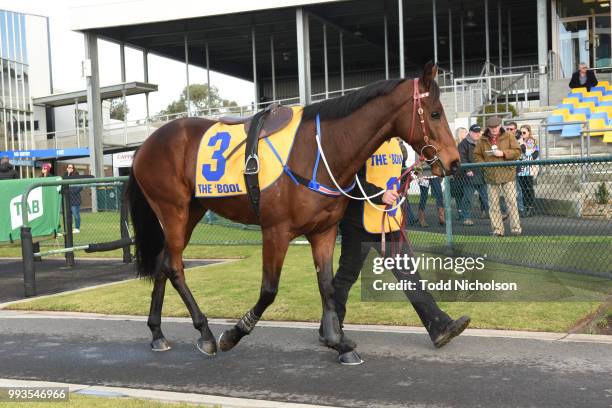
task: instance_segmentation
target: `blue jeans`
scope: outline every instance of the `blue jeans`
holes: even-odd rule
[[[424,210],[428,199],[428,194],[430,188],[431,192],[435,199],[437,207],[442,209],[444,206],[443,197],[441,185],[441,180],[438,176],[433,178],[429,179],[429,186],[427,187],[419,185],[421,196],[420,194],[419,210]]]
[[[74,228],[79,229],[80,229],[81,220],[80,213],[80,205],[71,205],[71,210],[73,218],[74,216],[75,223]]]
[[[464,191],[461,203],[461,220],[471,219],[472,199],[475,190],[477,191],[480,197],[480,200],[483,206],[483,210],[488,213],[489,209],[487,189],[485,184],[474,184],[468,181],[464,185]]]
[[[523,193],[521,188],[520,187],[519,178],[517,178],[516,181],[516,186],[517,202],[519,214],[523,215],[525,213],[525,209]]]

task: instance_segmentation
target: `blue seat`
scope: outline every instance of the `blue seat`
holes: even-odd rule
[[[571,113],[574,114],[583,114],[585,115],[587,119],[589,119],[591,115],[591,109],[587,108],[577,108]]]
[[[567,98],[578,98],[581,102],[583,98],[583,94],[579,92],[571,92],[567,94]]]
[[[591,88],[591,91],[593,91],[597,92],[598,91],[602,92],[603,95],[606,95],[607,93],[607,88],[603,86],[596,86]]]
[[[571,125],[563,125],[563,128],[561,133],[561,137],[566,138],[576,137],[580,136],[582,129],[582,125],[578,124],[573,124]]]
[[[549,125],[554,124],[559,124],[564,122],[564,117],[560,115],[551,115],[547,118],[547,122]],[[553,131],[561,131],[563,127],[562,125],[554,125],[552,126],[548,126],[548,130],[552,132]]]
[[[603,119],[607,121],[608,123],[611,119],[612,121],[612,116],[611,116],[606,112],[593,112],[591,115],[590,119]]]
[[[612,101],[603,101],[601,102],[600,102],[599,106],[612,106]]]
[[[600,102],[599,103],[599,98],[595,97],[582,97],[584,98],[580,101],[583,102],[591,102],[595,103],[596,106],[598,106]]]
[[[573,104],[559,104],[556,109],[567,109],[571,112],[569,113],[573,113],[575,108]]]

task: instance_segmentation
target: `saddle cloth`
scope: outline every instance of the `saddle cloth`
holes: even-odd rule
[[[229,154],[241,143],[246,140],[246,133],[243,124],[230,125],[217,122],[205,132],[200,142],[197,154],[195,177],[195,196],[205,198],[227,197],[231,196],[246,195],[246,189],[244,179],[245,153],[245,143],[237,151],[228,158]],[[287,126],[272,135],[259,139],[259,182],[262,190],[274,183],[281,174],[289,156],[302,115],[302,107],[292,107],[293,117]]]

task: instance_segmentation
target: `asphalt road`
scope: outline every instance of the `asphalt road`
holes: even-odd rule
[[[27,379],[200,393],[236,397],[353,407],[592,407],[612,407],[612,344],[466,336],[456,339],[443,349],[436,351],[424,334],[365,332],[348,332],[358,343],[365,365],[344,368],[335,362],[335,353],[317,344],[316,330],[310,329],[259,327],[234,350],[211,358],[200,354],[193,345],[198,335],[188,322],[165,322],[163,328],[174,349],[164,353],[152,353],[149,348],[149,331],[143,321],[30,318],[6,318],[0,312],[0,378]],[[224,327],[215,324],[211,329],[218,335]]]

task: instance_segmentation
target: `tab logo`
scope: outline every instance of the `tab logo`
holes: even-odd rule
[[[38,187],[31,191],[28,197],[27,208],[28,206],[28,220],[31,221],[41,217],[43,214],[43,210],[42,187]],[[22,226],[22,212],[21,210],[22,194],[13,198],[10,202],[11,224],[11,231]]]

